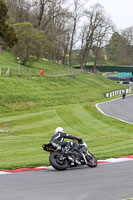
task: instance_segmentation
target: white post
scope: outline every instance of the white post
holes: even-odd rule
[[[19,68],[20,63],[20,59],[21,58],[17,57],[18,67],[18,76],[20,76],[20,66]]]
[[[9,67],[8,68],[8,69],[6,73],[6,76],[10,76],[11,75],[11,71]]]

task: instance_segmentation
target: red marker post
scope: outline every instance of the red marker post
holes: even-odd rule
[[[40,76],[43,76],[43,70],[40,71]]]

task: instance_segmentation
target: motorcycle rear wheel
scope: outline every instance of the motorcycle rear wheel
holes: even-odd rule
[[[94,155],[89,152],[89,153],[86,157],[87,162],[87,166],[91,167],[92,168],[97,166],[97,160]]]
[[[49,157],[49,161],[52,166],[57,170],[61,171],[62,170],[66,170],[68,166],[68,164],[67,160],[60,160],[60,158],[62,154],[56,151],[52,153],[51,153]]]

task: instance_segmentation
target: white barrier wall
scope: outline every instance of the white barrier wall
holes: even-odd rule
[[[131,92],[131,88],[127,89],[123,89],[110,92],[106,93],[105,94],[105,95],[107,98],[112,97],[116,95],[121,94],[126,90],[126,94]]]

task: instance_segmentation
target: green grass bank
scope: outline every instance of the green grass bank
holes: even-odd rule
[[[22,76],[18,77],[13,75],[10,77],[1,76],[0,79],[0,169],[13,169],[23,167],[31,167],[45,165],[49,164],[48,158],[49,154],[43,151],[41,145],[48,142],[54,131],[57,126],[63,126],[67,133],[83,138],[87,143],[90,151],[99,159],[111,157],[117,157],[121,155],[126,155],[133,154],[132,144],[133,140],[132,125],[104,116],[95,108],[95,103],[107,100],[104,96],[104,93],[110,91],[121,88],[122,86],[108,79],[103,77],[99,74],[77,73],[78,72],[72,73],[67,76],[61,76],[60,70],[67,72],[68,68],[46,61],[42,61],[39,63],[32,63],[32,68],[41,69],[47,73],[43,77],[35,76],[29,79]],[[8,62],[13,70],[18,66],[13,56],[6,52],[0,56],[0,67],[8,68]],[[49,76],[53,71],[60,76]],[[12,62],[10,63],[10,58]]]

